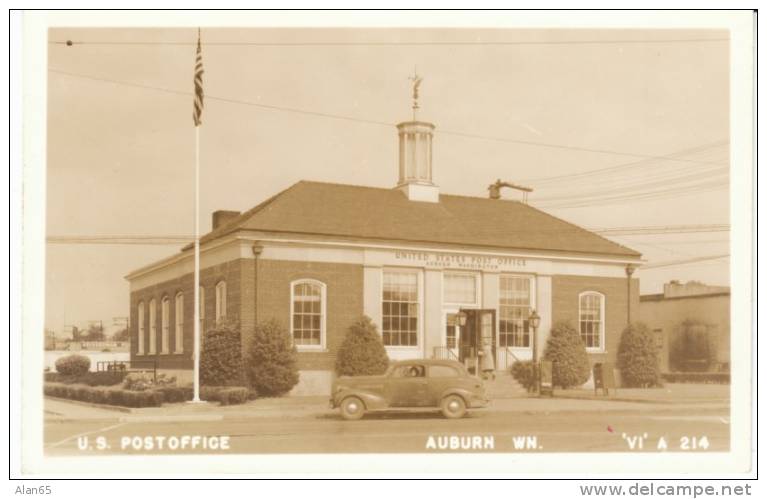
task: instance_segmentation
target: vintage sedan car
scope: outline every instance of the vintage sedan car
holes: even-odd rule
[[[444,416],[451,419],[464,417],[468,408],[481,408],[487,406],[488,402],[482,380],[469,374],[461,363],[449,360],[421,359],[393,362],[382,376],[343,376],[336,379],[333,384],[330,401],[330,408],[339,408],[343,418],[349,420],[358,420],[368,411],[376,411],[392,409],[412,409],[439,408]]]

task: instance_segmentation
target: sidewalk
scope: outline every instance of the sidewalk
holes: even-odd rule
[[[215,403],[194,404],[190,403],[167,404],[161,407],[143,408],[118,408],[110,409],[73,401],[45,398],[45,416],[47,421],[55,422],[91,420],[105,420],[127,422],[178,421],[212,421],[226,419],[272,418],[319,418],[336,416],[338,411],[329,409],[327,396],[305,396],[299,397],[265,398],[234,406],[220,406]],[[511,412],[533,414],[592,412],[635,412],[680,409],[714,409],[729,408],[729,385],[690,385],[678,384],[656,389],[619,389],[616,394],[608,396],[595,395],[593,389],[555,390],[554,397],[529,397],[495,398],[485,411]]]

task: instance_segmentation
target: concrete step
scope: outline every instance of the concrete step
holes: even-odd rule
[[[496,372],[496,379],[486,379],[484,383],[487,395],[490,399],[509,398],[518,398],[527,396],[527,391],[507,372]]]

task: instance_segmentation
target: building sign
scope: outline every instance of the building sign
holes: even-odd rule
[[[524,268],[527,264],[525,259],[510,257],[447,253],[416,251],[395,251],[395,259],[400,262],[422,266],[429,268],[448,269],[483,270],[507,270]]]

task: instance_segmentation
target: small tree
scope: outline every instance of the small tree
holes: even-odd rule
[[[130,331],[128,328],[124,328],[112,334],[112,340],[115,341],[129,341],[130,339]]]
[[[299,375],[297,365],[297,353],[291,338],[283,327],[274,319],[256,326],[248,352],[246,372],[251,386],[256,390],[259,395],[268,396],[280,396],[290,391],[299,382]]]
[[[659,386],[661,382],[659,364],[658,349],[648,327],[642,323],[637,323],[627,326],[623,331],[617,357],[617,365],[620,370],[623,385],[629,387],[638,387]]]
[[[229,386],[240,385],[244,382],[243,375],[242,352],[240,329],[237,324],[232,322],[220,322],[212,329],[206,331],[203,336],[200,361],[200,378],[201,384],[212,386]]]
[[[349,327],[345,338],[338,351],[335,368],[338,376],[375,375],[384,373],[389,364],[389,359],[379,334],[375,325],[369,317],[364,316]]]
[[[583,385],[590,377],[590,364],[586,350],[578,332],[569,322],[559,322],[553,326],[544,351],[544,360],[552,361],[552,381],[555,386],[566,388]]]

